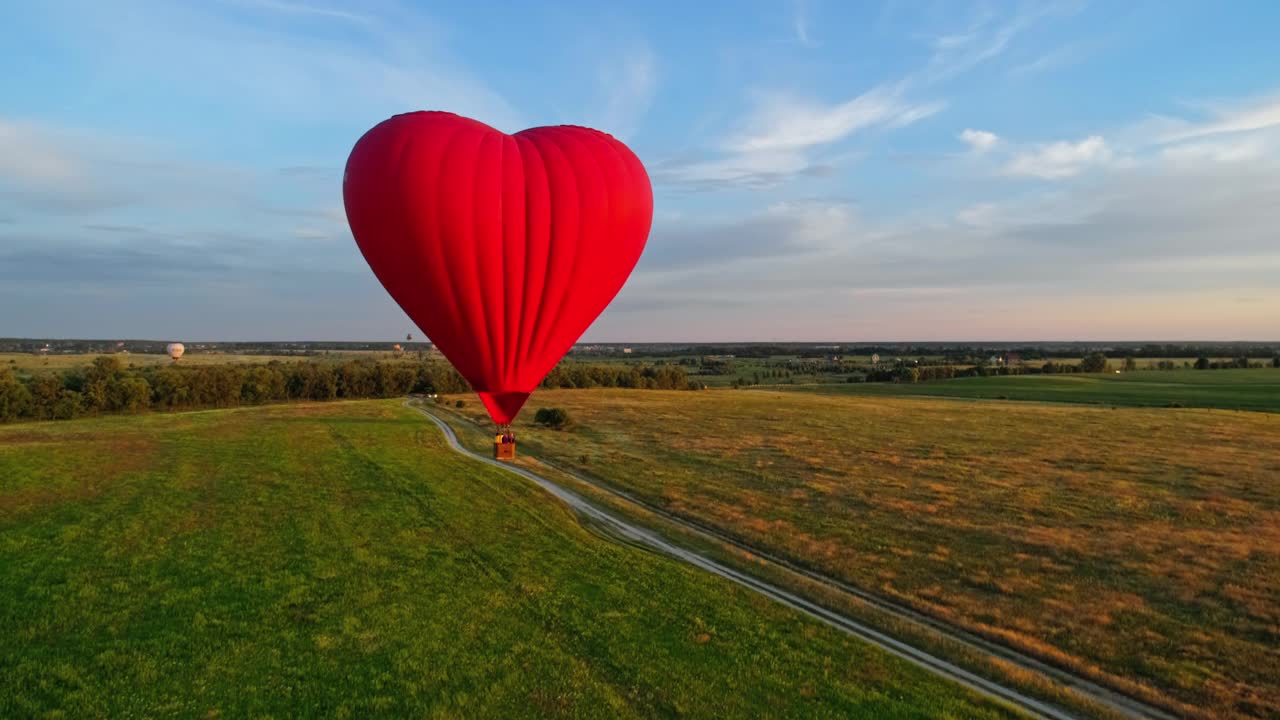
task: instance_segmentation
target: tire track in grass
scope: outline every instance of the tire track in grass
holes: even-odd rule
[[[438,426],[451,449],[471,458],[516,474],[534,483],[588,519],[625,541],[663,554],[729,580],[878,647],[889,653],[987,697],[1016,708],[1032,717],[1053,720],[1075,720],[1075,716],[1049,703],[1026,695],[1014,689],[980,676],[948,661],[900,641],[870,627],[805,599],[791,592],[732,568],[698,553],[673,544],[655,532],[630,522],[607,511],[574,492],[521,467],[510,465],[471,451],[462,446],[452,428],[441,419],[425,409],[406,401],[405,405],[418,411]]]
[[[609,484],[539,457],[539,462],[597,490],[640,508],[685,531],[731,547],[754,556],[758,559],[858,600],[894,618],[924,628],[945,639],[1044,677],[1124,716],[1140,720],[1178,720],[1179,715],[1091,679],[978,634],[955,626],[919,610],[821,573],[795,561],[752,546],[738,538],[712,526],[684,517]]]

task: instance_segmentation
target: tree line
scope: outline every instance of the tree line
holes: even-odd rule
[[[1075,363],[1048,360],[1039,365],[993,365],[985,363],[965,366],[935,361],[931,365],[922,359],[901,359],[894,362],[875,365],[802,361],[789,363],[787,370],[771,368],[753,372],[751,377],[741,376],[730,383],[734,387],[791,382],[793,368],[797,375],[842,374],[846,383],[913,383],[969,377],[1049,374],[1102,373],[1114,368],[1106,354],[1094,351]],[[1147,368],[1154,370],[1194,369],[1198,370],[1280,368],[1280,354],[1265,360],[1254,360],[1244,356],[1218,361],[1202,356],[1193,361],[1160,360]],[[703,374],[729,374],[733,372],[732,363],[716,359],[709,371],[704,363]],[[1118,358],[1120,368],[1127,372],[1138,370],[1135,355]]]
[[[0,368],[0,423],[18,420],[59,420],[110,413],[135,413],[150,410],[181,410],[234,407],[286,401],[387,398],[413,393],[440,394],[470,392],[470,385],[449,363],[431,360],[417,362],[356,359],[341,363],[273,361],[261,364],[127,367],[117,354],[97,357],[89,365],[61,372],[47,371],[20,378],[11,368]],[[655,367],[642,365],[600,366],[561,363],[541,383],[546,388],[615,387],[653,389],[684,389],[690,386],[682,368],[670,366]]]
[[[570,362],[558,364],[542,381],[541,386],[547,388],[588,388],[605,387],[672,390],[694,389],[684,368],[675,364],[646,365],[617,363],[605,364],[590,364]]]

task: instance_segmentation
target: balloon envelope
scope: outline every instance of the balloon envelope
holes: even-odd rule
[[[185,349],[182,343],[171,343],[166,346],[166,352],[172,359],[177,360],[184,354]]]
[[[343,188],[345,210],[354,237],[366,261],[390,295],[476,390],[495,423],[510,423],[532,391],[615,297],[641,256],[652,223],[652,187],[642,163],[623,143],[600,131],[576,126],[537,127],[508,135],[475,120],[444,112],[416,112],[394,116],[371,129],[356,143],[347,162]]]

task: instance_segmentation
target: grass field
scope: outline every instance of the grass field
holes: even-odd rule
[[[591,475],[691,519],[705,522],[753,544],[1126,690],[1196,717],[1274,717],[1280,712],[1280,418],[1272,414],[898,398],[870,398],[762,391],[539,391],[522,414],[521,449]],[[577,426],[560,433],[528,425],[538,407],[566,407]],[[479,403],[469,399],[464,412],[477,417]]]
[[[1179,406],[1280,412],[1280,369],[1259,369],[1144,371],[1113,374],[994,376],[916,383],[861,383],[779,387],[860,396],[928,396],[970,399],[998,399],[1080,403],[1098,403],[1131,406],[1163,407],[1175,403]]]
[[[394,400],[135,416],[0,427],[0,717],[710,717],[995,718],[1011,714],[805,617],[689,567],[598,537],[547,495],[518,479],[448,452],[435,429]]]

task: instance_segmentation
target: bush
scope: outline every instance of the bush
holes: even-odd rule
[[[1108,369],[1107,356],[1100,352],[1094,352],[1084,357],[1080,365],[1081,372],[1088,373],[1093,373],[1104,372]]]
[[[559,430],[567,426],[569,422],[568,412],[560,408],[542,408],[536,412],[534,420],[535,423],[552,429]]]

